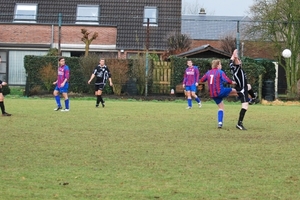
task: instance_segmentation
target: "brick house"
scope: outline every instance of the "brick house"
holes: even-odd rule
[[[0,34],[0,54],[2,61],[0,65],[0,79],[5,80],[11,85],[25,85],[26,77],[23,61],[24,55],[45,55],[50,48],[58,48],[63,56],[79,56],[84,54],[85,45],[81,40],[82,36],[81,29],[86,28],[90,33],[98,32],[99,37],[90,44],[90,52],[94,52],[102,56],[106,56],[120,58],[127,58],[140,51],[144,51],[147,46],[149,50],[161,54],[167,47],[166,39],[168,34],[176,31],[180,31],[181,25],[180,21],[181,13],[181,0],[173,0],[171,4],[169,0],[151,0],[147,1],[135,0],[88,0],[84,1],[80,0],[49,1],[41,0],[9,0],[0,2],[0,21],[1,25]]]

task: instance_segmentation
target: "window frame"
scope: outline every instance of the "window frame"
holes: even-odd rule
[[[158,8],[155,6],[145,6],[144,8],[143,21],[143,25],[146,26],[147,26],[147,18],[149,18],[149,25],[152,26],[158,26]],[[150,14],[151,15],[154,14],[155,16],[155,18],[152,17],[154,16],[149,16],[149,13],[148,15],[147,11],[150,11],[151,12]],[[155,12],[156,13],[152,13],[153,11],[152,12],[150,10],[154,10]]]
[[[26,22],[35,23],[37,20],[38,4],[36,3],[17,3],[15,4],[14,17],[14,22]],[[25,12],[23,11],[33,12],[33,15],[25,15],[21,13],[22,14],[18,14],[18,12],[23,12],[21,11]],[[22,8],[23,6],[23,10]]]
[[[99,24],[100,8],[100,6],[98,5],[91,5],[79,4],[77,5],[76,14],[76,24]],[[97,8],[97,16],[91,16],[93,15],[87,16],[81,16],[79,15],[80,9],[81,8],[88,8],[93,9]],[[89,18],[91,19],[86,19]]]

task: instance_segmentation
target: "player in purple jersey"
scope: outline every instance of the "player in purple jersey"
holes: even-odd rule
[[[52,84],[56,85],[53,94],[55,98],[57,106],[58,107],[53,110],[57,111],[61,109],[63,110],[60,111],[69,111],[69,104],[68,91],[69,85],[68,80],[69,82],[70,71],[68,66],[66,65],[65,64],[65,60],[62,56],[61,58],[60,56],[59,61],[58,73],[57,80]],[[64,98],[65,104],[65,109],[63,109],[62,108],[60,100],[60,94],[62,94]]]
[[[235,82],[228,78],[225,73],[221,70],[222,68],[221,61],[219,60],[213,60],[212,63],[212,69],[207,72],[200,80],[200,82],[207,82],[210,93],[210,97],[213,99],[218,106],[219,110],[218,111],[218,128],[222,128],[223,124],[224,107],[223,98],[230,96],[236,96],[237,94],[235,89],[234,88],[230,88],[224,87],[223,83],[235,84]]]
[[[2,85],[3,86],[7,85],[7,83],[1,80],[0,81],[0,106],[2,114],[2,116],[11,116],[11,114],[7,113],[5,110],[4,101],[4,97],[2,89]],[[1,62],[1,55],[0,57],[0,64]]]
[[[183,89],[184,87],[186,92],[188,105],[187,109],[191,109],[192,107],[192,97],[194,97],[197,103],[199,108],[202,106],[201,102],[199,98],[196,94],[197,86],[198,86],[199,76],[200,75],[198,67],[194,66],[191,60],[188,60],[187,63],[187,67],[184,74],[183,85]]]

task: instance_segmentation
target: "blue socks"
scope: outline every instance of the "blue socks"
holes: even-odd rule
[[[190,100],[188,97],[187,102],[188,100],[188,106],[191,107],[192,107],[192,97]],[[196,96],[195,100],[198,104],[199,103],[201,102],[198,96],[197,98]]]
[[[219,110],[218,113],[218,122],[224,123],[223,122],[223,110]]]
[[[192,99],[190,99],[186,100],[188,101],[188,106],[191,107],[192,107]]]
[[[55,97],[56,102],[59,108],[60,106],[61,108],[60,97],[59,95],[58,95],[56,96]]]
[[[69,99],[66,99],[65,102],[65,108],[68,109],[69,109]]]
[[[56,103],[58,107],[62,107],[61,104],[60,100],[60,96],[58,95],[56,96],[55,97]],[[65,102],[65,109],[69,109],[69,99],[66,99]]]

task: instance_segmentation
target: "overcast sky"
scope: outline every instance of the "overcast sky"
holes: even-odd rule
[[[200,8],[204,8],[206,12],[207,15],[228,16],[244,16],[249,15],[248,13],[250,9],[249,8],[250,6],[254,4],[254,0],[182,0],[182,6],[183,14],[198,14],[200,10]]]

